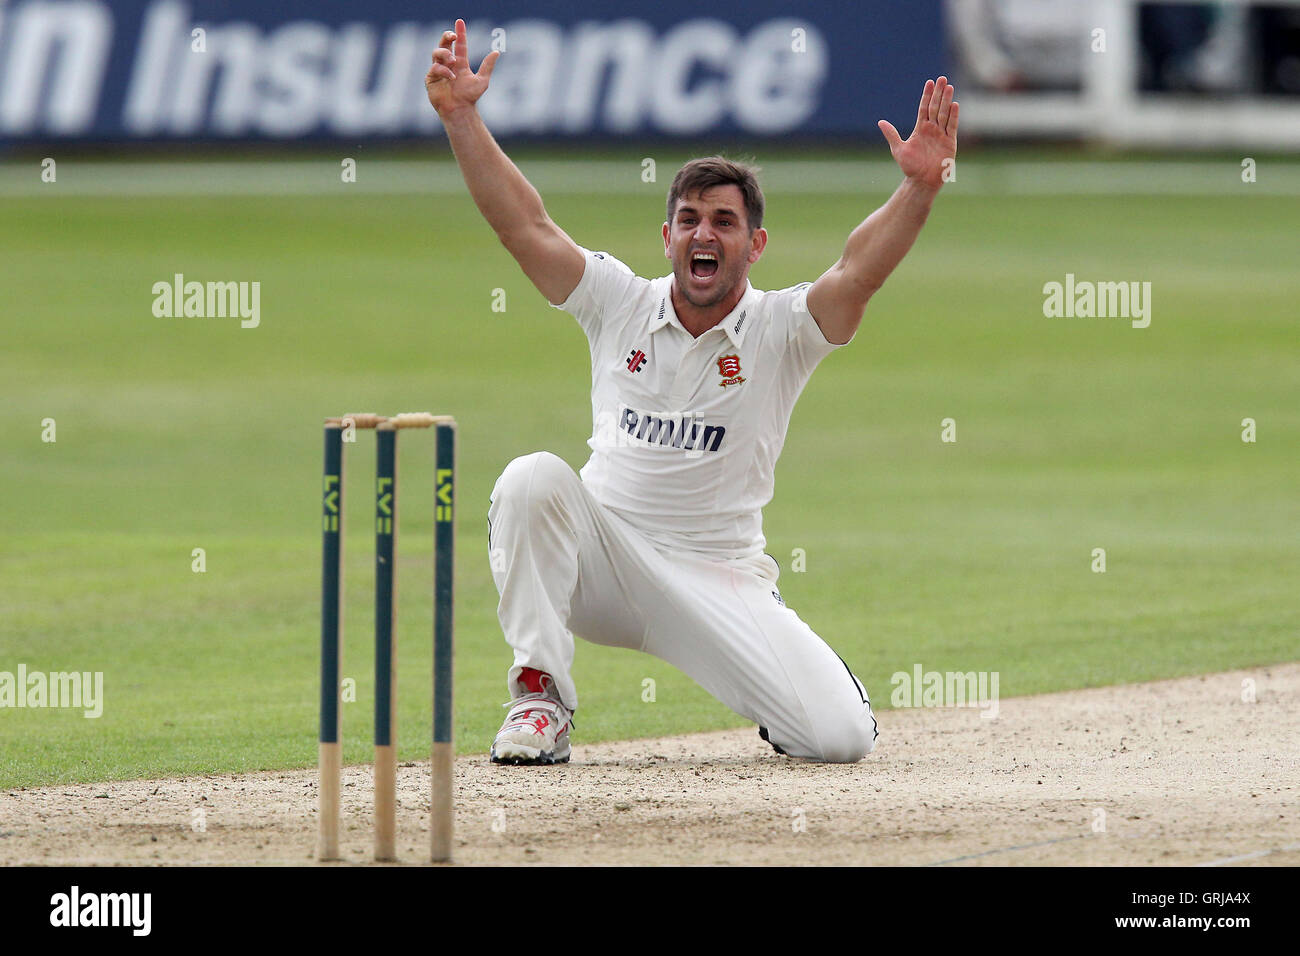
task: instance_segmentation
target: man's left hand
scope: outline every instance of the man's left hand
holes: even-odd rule
[[[914,183],[938,190],[946,179],[952,179],[950,170],[955,159],[959,106],[954,100],[955,87],[949,84],[946,77],[941,76],[936,80],[927,80],[919,104],[915,127],[907,140],[903,140],[895,127],[887,121],[879,120],[878,125],[889,144],[892,155],[906,177]]]

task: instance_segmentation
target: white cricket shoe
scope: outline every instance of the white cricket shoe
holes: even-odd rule
[[[491,761],[498,764],[529,765],[545,765],[568,762],[571,752],[569,732],[573,714],[561,703],[542,693],[529,693],[511,702],[509,714],[495,739],[491,749]]]

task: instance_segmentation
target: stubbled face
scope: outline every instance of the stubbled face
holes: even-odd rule
[[[749,231],[742,193],[738,186],[728,184],[685,195],[678,200],[672,221],[664,225],[665,256],[671,261],[679,293],[694,307],[705,308],[720,303],[745,283],[751,266],[760,256],[766,240],[765,230]]]

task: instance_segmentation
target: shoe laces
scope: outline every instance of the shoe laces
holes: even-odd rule
[[[544,711],[557,720],[561,728],[567,722],[572,726],[572,713],[563,704],[544,694],[536,693],[530,693],[501,705],[510,709],[507,719],[511,721],[524,721],[533,710]]]

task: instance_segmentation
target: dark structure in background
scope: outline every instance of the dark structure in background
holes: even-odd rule
[[[1144,92],[1170,92],[1199,94],[1300,93],[1300,6],[1255,6],[1241,3],[1146,3],[1138,7],[1138,25],[1141,54],[1139,88]],[[999,92],[1036,91],[1080,91],[1095,22],[1091,4],[1078,0],[947,0],[946,11],[951,46],[962,84]]]
[[[1255,79],[1259,93],[1300,95],[1300,7],[1264,7],[1254,12],[1254,38],[1259,54]]]

